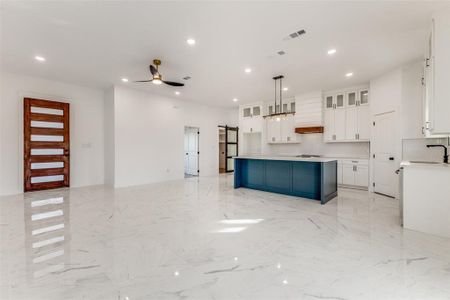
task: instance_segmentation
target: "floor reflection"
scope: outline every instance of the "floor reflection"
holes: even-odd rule
[[[70,261],[69,251],[70,243],[70,208],[68,196],[57,196],[50,198],[32,197],[24,201],[25,239],[26,254],[27,278],[29,280],[40,278],[55,272],[62,271]]]

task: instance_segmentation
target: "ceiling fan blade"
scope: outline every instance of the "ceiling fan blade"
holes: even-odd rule
[[[150,80],[146,80],[136,81],[133,82],[150,82],[154,79]]]
[[[184,86],[184,83],[180,83],[168,81],[163,81],[165,80],[161,81],[164,82],[166,84],[173,86]]]
[[[152,65],[149,66],[151,74],[154,75],[159,74],[157,69]]]

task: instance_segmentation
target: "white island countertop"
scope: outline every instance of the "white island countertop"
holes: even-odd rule
[[[446,163],[434,162],[422,162],[408,161],[404,161],[399,165],[402,167],[407,167],[412,168],[410,167],[429,168],[444,168],[448,170],[450,170],[450,164]]]
[[[292,161],[318,162],[327,162],[336,161],[338,160],[334,158],[318,157],[313,157],[309,158],[292,156],[275,156],[255,155],[244,155],[240,156],[234,157],[236,159],[250,159],[271,160]]]

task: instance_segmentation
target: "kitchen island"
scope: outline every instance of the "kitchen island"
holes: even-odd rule
[[[337,196],[337,159],[315,157],[309,158],[281,156],[239,156],[235,157],[234,182],[234,188],[238,188],[243,187],[265,191],[284,194],[318,200],[323,204]]]

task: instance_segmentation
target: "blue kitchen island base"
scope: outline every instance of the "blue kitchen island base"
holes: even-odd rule
[[[235,157],[234,182],[234,188],[244,187],[248,188],[318,200],[323,204],[337,196],[337,161],[322,159],[318,161],[287,159],[274,159]]]

